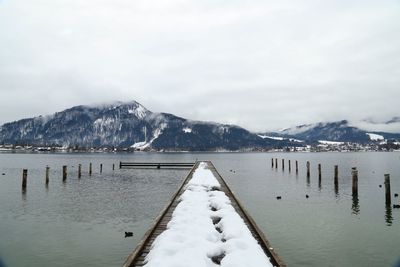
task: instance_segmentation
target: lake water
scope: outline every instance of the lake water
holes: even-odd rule
[[[188,170],[146,170],[118,169],[118,161],[168,161],[187,162],[197,160],[211,160],[270,241],[278,253],[289,266],[394,266],[400,259],[400,210],[386,208],[383,182],[385,173],[391,173],[392,202],[399,205],[399,198],[393,198],[394,193],[400,193],[400,153],[387,153],[148,153],[120,154],[0,154],[0,182],[0,259],[6,267],[32,266],[120,266],[136,245],[187,174]],[[352,197],[351,166],[359,169],[359,198]],[[28,168],[28,185],[25,195],[21,189],[22,168]],[[334,165],[339,165],[339,188],[335,190],[333,179]],[[50,182],[47,188],[44,181],[46,164],[50,167]],[[68,165],[68,179],[62,182],[62,165]],[[317,163],[322,163],[322,181],[318,183]],[[279,169],[271,168],[271,158],[279,158]],[[306,160],[311,162],[311,178],[306,177]],[[87,174],[89,162],[93,162],[93,176]],[[82,179],[77,178],[78,164],[82,164]],[[134,231],[134,237],[124,238],[124,231]],[[281,158],[286,158],[286,171],[281,170]],[[299,161],[299,174],[294,171],[294,160]],[[292,160],[292,172],[288,172],[288,159]],[[99,164],[103,163],[103,174],[99,173]],[[117,165],[114,172],[111,164]],[[275,198],[282,195],[281,201]]]

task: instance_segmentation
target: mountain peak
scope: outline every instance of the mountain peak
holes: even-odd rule
[[[195,150],[199,151],[220,149],[233,150],[271,147],[272,142],[261,138],[240,127],[213,123],[191,121],[166,113],[153,113],[136,101],[122,102],[118,101],[88,106],[76,106],[44,118],[34,118],[21,120],[3,125],[0,129],[0,142],[11,144],[20,143],[38,145],[55,144],[65,146],[95,147],[108,146],[139,149],[174,150]]]

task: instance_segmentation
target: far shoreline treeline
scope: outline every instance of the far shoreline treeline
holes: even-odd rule
[[[203,150],[179,149],[174,148],[156,149],[149,147],[144,148],[126,147],[103,146],[97,147],[86,147],[75,145],[59,145],[55,144],[49,145],[23,144],[0,144],[0,153],[27,153],[31,152],[52,153],[56,153],[60,152],[65,153],[85,153],[96,152],[100,153],[137,152],[141,151],[142,152],[400,152],[400,144],[396,142],[388,142],[384,144],[363,144],[347,142],[331,142],[329,143],[317,143],[301,147],[295,146],[278,146],[269,148],[261,147],[248,147],[235,150],[229,150],[222,148]]]

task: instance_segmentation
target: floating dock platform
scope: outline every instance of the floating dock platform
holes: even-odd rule
[[[151,168],[162,169],[160,168],[167,169],[191,169],[195,164],[196,163],[186,162],[170,162],[168,163],[164,162],[160,163],[156,162],[120,162],[119,167],[121,168],[142,168],[140,169],[147,168]]]
[[[195,180],[196,173],[200,166],[208,171],[218,182],[218,188],[212,187],[204,191],[213,198],[224,193],[225,203],[230,202],[228,212],[237,213],[239,220],[243,222],[243,227],[248,228],[244,231],[238,231],[234,230],[233,233],[239,233],[246,232],[253,241],[254,245],[248,246],[247,253],[255,250],[259,253],[256,258],[261,254],[261,258],[265,258],[268,264],[243,264],[246,266],[258,266],[256,267],[270,266],[285,267],[285,264],[272,247],[263,233],[240,203],[216,169],[210,161],[204,162],[196,162],[183,182],[168,204],[156,219],[154,224],[146,233],[135,249],[126,260],[122,267],[160,266],[171,266],[168,263],[168,255],[161,260],[162,264],[149,264],[154,257],[157,251],[156,247],[160,245],[160,241],[165,241],[168,232],[174,227],[181,224],[182,220],[177,223],[176,218],[175,210],[179,210],[177,213],[182,215],[182,210],[177,207],[190,195],[202,190],[202,184],[199,188],[192,180]],[[239,249],[232,258],[232,251],[222,252],[218,254],[205,256],[201,259],[211,261],[204,266],[213,266],[224,265],[224,260],[238,263],[235,260],[252,262],[251,253],[241,255],[243,250]],[[218,244],[226,244],[233,242],[232,231],[227,236],[221,239]],[[176,244],[165,243],[167,251],[177,247]],[[214,222],[214,218],[205,218],[216,226],[221,225],[217,222]],[[231,217],[225,217],[226,223],[232,223]],[[183,226],[187,229],[195,228],[196,225]],[[173,252],[170,257],[176,257],[180,253]],[[210,207],[212,212],[219,212],[214,207]],[[225,233],[216,227],[222,237]],[[185,266],[190,267],[190,262],[185,261]],[[186,216],[191,216],[192,210],[190,210]],[[179,232],[183,236],[186,232]],[[180,256],[187,256],[185,252]],[[221,191],[215,194],[214,190]],[[214,232],[214,236],[219,234]],[[190,190],[189,195],[186,191]],[[182,249],[188,248],[183,246]],[[197,199],[194,203],[198,203]]]

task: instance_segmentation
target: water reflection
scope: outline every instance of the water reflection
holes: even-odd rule
[[[6,266],[3,262],[0,256],[0,267],[5,267]]]
[[[25,211],[28,203],[27,200],[27,193],[26,189],[23,189],[21,196],[21,206],[24,211]]]
[[[338,183],[335,182],[334,187],[334,191],[337,198],[339,195],[339,188]]]
[[[22,189],[22,200],[24,204],[27,200],[27,190],[26,189]]]
[[[323,190],[322,189],[322,179],[320,174],[319,176],[318,185],[319,191]]]
[[[352,214],[358,215],[360,212],[360,208],[358,195],[357,194],[353,194],[352,199]]]
[[[387,226],[391,226],[393,222],[392,209],[393,208],[389,205],[386,205],[385,219],[386,223]]]

